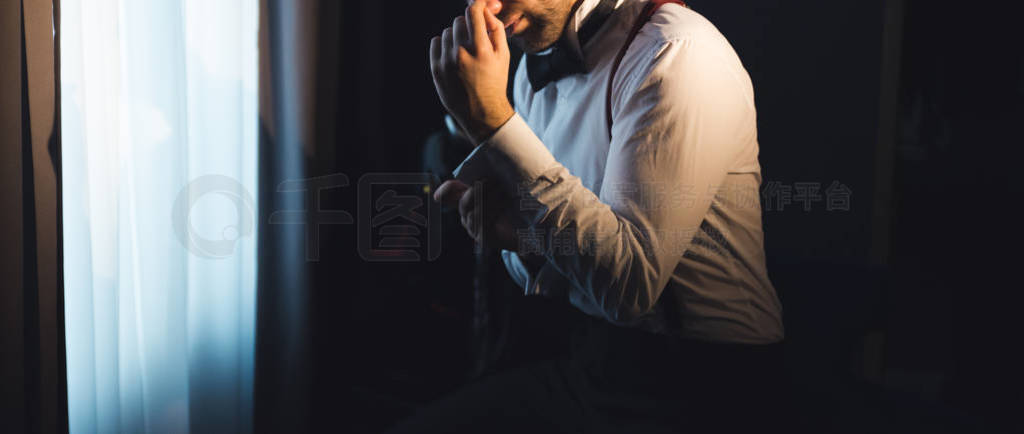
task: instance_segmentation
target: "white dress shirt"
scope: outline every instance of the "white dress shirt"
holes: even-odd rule
[[[507,212],[530,231],[523,239],[540,240],[541,251],[529,252],[521,240],[519,252],[501,251],[511,277],[530,294],[566,294],[570,302],[582,311],[620,325],[702,340],[745,343],[771,343],[783,339],[781,306],[766,271],[759,192],[761,182],[753,91],[749,76],[729,43],[711,23],[694,11],[675,4],[664,5],[643,28],[629,48],[614,79],[612,95],[613,131],[609,141],[605,115],[606,88],[612,63],[645,0],[620,0],[611,17],[583,48],[574,35],[599,0],[584,0],[567,26],[569,41],[581,51],[588,73],[567,76],[534,93],[527,78],[525,58],[514,75],[514,116],[477,147],[455,171],[456,178],[470,183],[485,176],[524,199]]]

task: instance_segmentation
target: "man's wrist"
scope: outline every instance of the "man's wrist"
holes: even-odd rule
[[[511,105],[506,103],[502,108],[489,114],[485,114],[471,131],[467,131],[471,138],[475,146],[479,146],[483,142],[490,138],[494,133],[510,119],[514,116],[515,112]]]

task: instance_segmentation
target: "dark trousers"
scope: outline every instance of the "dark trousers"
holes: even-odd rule
[[[587,317],[574,332],[569,356],[528,365],[485,377],[421,409],[410,418],[398,424],[390,433],[544,433],[553,432],[590,433],[626,433],[777,432],[779,427],[780,404],[784,401],[781,344],[763,345],[719,344],[680,339],[614,326],[600,319]]]

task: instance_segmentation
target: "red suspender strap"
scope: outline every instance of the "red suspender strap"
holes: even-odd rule
[[[680,0],[650,0],[644,7],[637,18],[628,35],[625,42],[619,51],[614,61],[610,74],[607,88],[606,99],[606,116],[609,140],[612,134],[612,97],[613,81],[620,64],[627,50],[641,29],[661,6],[668,3],[674,3],[682,6],[687,7],[684,1]]]

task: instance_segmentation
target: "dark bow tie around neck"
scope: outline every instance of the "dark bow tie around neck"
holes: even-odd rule
[[[546,54],[532,54],[527,56],[527,74],[534,92],[541,90],[549,83],[573,74],[586,72],[583,62],[571,48],[561,40]]]
[[[587,72],[583,59],[578,54],[570,45],[564,35],[552,46],[550,52],[543,54],[533,54],[527,55],[527,75],[534,92],[541,90],[549,83],[570,75]],[[602,0],[592,12],[577,34],[580,47],[584,47],[589,40],[607,20],[615,8],[616,0]]]

